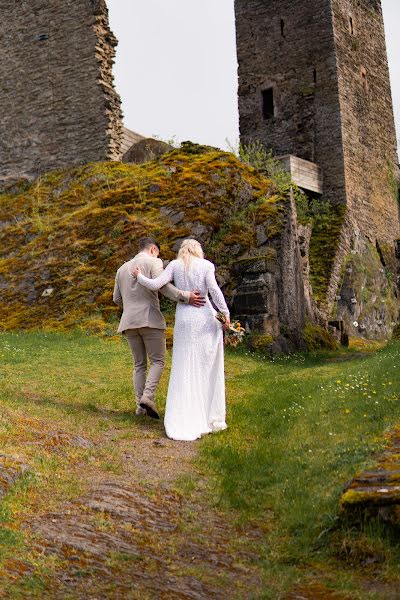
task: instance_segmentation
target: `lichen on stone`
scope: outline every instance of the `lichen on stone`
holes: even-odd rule
[[[17,186],[0,196],[0,282],[3,300],[0,310],[0,321],[2,330],[43,327],[61,330],[76,327],[89,331],[108,334],[114,331],[120,310],[112,303],[113,280],[117,268],[136,253],[138,238],[151,235],[160,240],[162,257],[168,260],[174,258],[183,237],[194,236],[202,242],[207,256],[218,265],[217,276],[223,279],[224,290],[228,297],[235,287],[230,268],[256,246],[257,228],[263,227],[266,244],[282,230],[288,198],[278,192],[270,180],[240,161],[233,154],[208,147],[187,143],[155,160],[141,165],[118,163],[93,163],[78,168],[47,173],[30,185]]]

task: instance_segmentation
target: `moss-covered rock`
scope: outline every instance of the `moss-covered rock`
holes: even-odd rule
[[[261,352],[269,352],[274,341],[273,335],[263,334],[254,334],[248,337],[248,346],[252,351]]]
[[[312,287],[314,299],[319,303],[323,303],[325,301],[336,256],[344,222],[346,210],[343,205],[336,205],[325,202],[314,201],[314,206],[311,212],[312,234],[309,248],[310,282]]]
[[[338,343],[334,337],[325,329],[321,326],[309,323],[307,323],[304,329],[303,338],[309,352],[311,352],[323,349],[334,350],[338,348]]]
[[[400,340],[400,324],[397,324],[394,329],[393,331],[392,338],[394,340]]]
[[[373,467],[356,475],[351,481],[346,484],[340,500],[341,508],[348,518],[353,519],[358,522],[376,516],[398,528],[400,524],[400,428],[398,427],[387,435],[387,444],[382,453],[375,458]]]
[[[394,249],[379,243],[372,244],[369,240],[360,235],[355,246],[346,258],[343,268],[342,278],[334,309],[336,319],[344,322],[346,330],[353,336],[360,336],[373,339],[389,339],[393,328],[393,324],[397,322],[400,309],[396,286],[396,269]]]
[[[3,299],[0,309],[0,322],[2,330],[41,327],[60,329],[76,327],[98,332],[112,332],[119,311],[112,303],[113,278],[117,267],[136,253],[138,238],[153,234],[160,242],[163,259],[174,259],[181,239],[193,235],[203,243],[207,257],[216,262],[228,299],[236,284],[230,268],[242,257],[250,256],[257,243],[257,232],[263,227],[266,247],[280,234],[284,223],[285,207],[289,200],[271,181],[237,159],[233,154],[208,147],[188,143],[154,161],[139,165],[118,163],[91,164],[78,169],[48,173],[29,186],[25,185],[0,195],[0,285]]]

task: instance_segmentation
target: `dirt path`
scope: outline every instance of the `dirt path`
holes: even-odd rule
[[[48,589],[40,598],[69,599],[177,599],[186,600],[255,598],[260,590],[259,557],[254,549],[262,534],[257,531],[244,531],[213,508],[204,491],[206,484],[197,473],[196,484],[176,485],[179,479],[194,473],[193,461],[197,453],[198,443],[180,443],[169,440],[146,419],[142,419],[136,439],[132,440],[118,430],[106,432],[98,444],[117,446],[123,465],[122,474],[105,473],[85,466],[86,493],[72,501],[60,503],[57,508],[30,518],[24,524],[24,532],[31,541],[38,556],[45,556],[54,567],[48,578]],[[49,432],[55,448],[91,446],[90,440],[69,436],[64,432]],[[8,569],[34,571],[33,565],[19,565],[10,561]]]

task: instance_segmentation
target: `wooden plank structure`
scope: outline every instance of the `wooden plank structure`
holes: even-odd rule
[[[320,194],[323,194],[323,171],[317,164],[310,161],[305,160],[293,155],[286,155],[277,157],[282,164],[284,170],[290,173],[294,182],[301,188],[305,190]]]

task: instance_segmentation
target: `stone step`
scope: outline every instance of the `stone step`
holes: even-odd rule
[[[376,458],[375,468],[361,472],[345,485],[340,504],[343,512],[349,515],[355,512],[359,515],[361,510],[372,516],[378,515],[384,520],[399,525],[400,505],[400,430],[397,428],[387,436],[387,445],[384,449]]]

